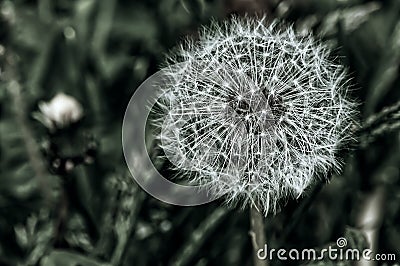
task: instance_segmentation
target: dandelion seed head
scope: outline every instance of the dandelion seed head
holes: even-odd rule
[[[180,68],[170,67],[167,74],[169,80],[163,85],[166,93],[161,102],[161,119],[157,120],[162,130],[161,146],[169,160],[179,169],[190,172],[190,178],[194,183],[211,185],[211,193],[224,196],[228,203],[240,203],[244,206],[257,203],[265,214],[276,211],[280,200],[290,197],[299,197],[309,185],[321,176],[325,176],[332,170],[339,170],[341,165],[336,156],[337,150],[351,139],[350,128],[354,121],[355,104],[347,98],[347,72],[344,67],[331,61],[328,49],[324,45],[315,41],[312,36],[301,36],[296,34],[291,27],[283,27],[277,23],[267,24],[264,20],[234,18],[222,24],[215,23],[201,31],[199,41],[187,41],[186,45],[182,45],[170,59],[171,66],[180,63]]]

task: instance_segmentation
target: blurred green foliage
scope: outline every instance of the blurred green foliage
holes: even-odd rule
[[[399,80],[400,48],[400,1],[334,0],[234,0],[230,1],[204,0],[109,0],[105,1],[85,0],[1,0],[0,5],[0,116],[1,161],[0,188],[0,265],[7,265],[192,265],[252,265],[248,213],[237,209],[227,209],[217,202],[197,207],[179,207],[163,204],[143,192],[133,181],[124,162],[120,140],[123,113],[131,95],[144,79],[156,71],[164,61],[165,54],[185,36],[196,38],[196,30],[201,25],[207,25],[211,18],[221,19],[232,14],[266,14],[270,18],[284,19],[293,23],[299,32],[313,32],[330,45],[340,60],[351,69],[352,81],[352,95],[360,102],[361,120],[371,127],[364,129],[362,141],[366,144],[343,155],[347,164],[342,175],[333,177],[329,183],[311,190],[305,198],[288,202],[280,214],[267,217],[267,240],[270,247],[305,248],[324,246],[345,235],[353,248],[360,248],[367,244],[357,221],[364,199],[379,186],[384,192],[383,215],[377,228],[379,252],[397,253],[400,259],[400,187],[399,168],[400,162],[399,107],[384,115],[367,118],[400,100]],[[64,92],[78,99],[85,109],[85,118],[70,128],[52,133],[32,118],[39,102],[49,100],[58,92]],[[96,151],[88,161],[86,157],[88,147]],[[315,265],[337,265],[327,261]],[[287,265],[275,260],[271,265]],[[68,162],[74,162],[73,167],[67,168]]]

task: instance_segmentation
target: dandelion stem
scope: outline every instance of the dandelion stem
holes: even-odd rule
[[[264,248],[265,243],[266,245],[266,240],[264,226],[264,218],[263,214],[258,211],[261,209],[256,206],[252,206],[250,209],[250,230],[249,234],[250,234],[252,240],[253,252],[253,257],[254,265],[257,266],[268,266],[268,261],[259,259],[257,254],[259,249]]]

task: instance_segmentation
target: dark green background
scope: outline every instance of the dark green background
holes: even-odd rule
[[[230,1],[184,0],[116,1],[74,0],[2,1],[0,5],[0,103],[1,109],[0,239],[0,265],[171,265],[252,265],[248,210],[228,209],[220,201],[198,207],[179,207],[163,204],[145,193],[133,182],[123,159],[121,143],[121,124],[125,108],[131,96],[143,80],[156,71],[164,61],[165,54],[186,36],[196,37],[197,27],[210,23],[211,18],[221,20],[233,14],[265,15],[270,19],[279,18],[293,23],[298,30],[312,32],[328,43],[343,63],[349,67],[351,75],[351,93],[360,102],[361,124],[371,115],[399,101],[400,27],[400,1],[324,0],[234,0]],[[323,247],[345,235],[351,247],[362,248],[367,246],[358,220],[367,199],[378,194],[384,198],[376,210],[381,210],[376,228],[378,235],[378,251],[400,255],[400,180],[399,175],[400,155],[399,112],[377,126],[380,130],[366,129],[356,146],[342,155],[346,163],[342,174],[333,176],[330,182],[309,190],[303,198],[289,201],[281,213],[266,217],[266,232],[268,244],[272,247],[298,248]],[[59,91],[77,98],[84,107],[84,119],[70,128],[52,134],[32,117],[38,110],[38,102],[50,100]],[[94,163],[77,165],[72,171],[53,167],[52,162],[59,157],[63,163],[70,158],[78,158],[96,142]],[[325,261],[315,265],[336,265],[336,262]],[[290,265],[275,260],[272,265]]]

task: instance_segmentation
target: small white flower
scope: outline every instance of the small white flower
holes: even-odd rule
[[[63,128],[68,126],[72,123],[76,122],[82,118],[83,114],[83,109],[81,105],[75,98],[70,96],[63,93],[59,93],[49,101],[51,102],[39,102],[40,117],[36,116],[45,126],[51,130],[58,128]]]
[[[347,98],[347,72],[344,67],[333,62],[326,46],[317,42],[310,36],[298,36],[291,27],[283,28],[275,22],[267,26],[264,20],[234,18],[222,25],[214,23],[210,28],[202,30],[198,42],[187,41],[186,46],[182,46],[171,60],[172,65],[167,74],[170,81],[164,84],[167,95],[160,104],[162,112],[161,119],[156,121],[158,126],[162,128],[161,145],[167,157],[178,169],[187,170],[194,183],[211,185],[213,194],[225,197],[228,203],[240,200],[243,205],[257,203],[265,214],[276,209],[279,201],[288,197],[299,197],[309,185],[320,176],[325,176],[332,170],[337,170],[341,167],[337,157],[337,151],[351,136],[351,128],[354,120],[355,104]]]

